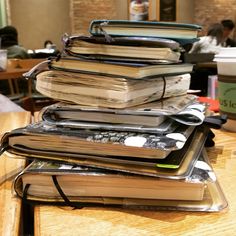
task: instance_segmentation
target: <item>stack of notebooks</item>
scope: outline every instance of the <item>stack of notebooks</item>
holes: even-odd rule
[[[68,36],[64,38],[64,54],[59,58],[53,58],[47,61],[47,68],[38,67],[29,72],[26,76],[33,75],[37,72],[36,78],[38,91],[61,102],[44,108],[40,114],[39,122],[10,132],[5,134],[1,141],[2,151],[4,150],[10,155],[25,157],[32,160],[31,164],[17,176],[14,182],[14,189],[18,196],[29,202],[36,203],[64,204],[76,207],[91,205],[103,205],[155,209],[197,211],[219,211],[226,207],[227,203],[204,151],[204,144],[209,135],[209,128],[204,124],[213,121],[220,127],[221,119],[209,118],[206,106],[197,102],[197,97],[187,93],[192,65],[180,63],[179,59],[182,43],[196,39],[198,26],[173,23],[118,21],[93,21],[90,26],[91,36]]]
[[[190,81],[190,73],[192,70],[192,64],[180,63],[180,56],[182,48],[182,44],[170,38],[140,36],[138,37],[134,35],[122,36],[118,35],[114,37],[104,33],[108,25],[126,26],[127,22],[117,21],[117,25],[112,21],[107,22],[93,21],[90,27],[91,36],[73,36],[69,37],[65,35],[63,39],[64,43],[65,53],[60,59],[52,59],[49,63],[50,70],[39,74],[37,77],[37,90],[46,96],[56,99],[90,106],[94,106],[116,108],[124,108],[146,103],[168,97],[186,94]],[[173,23],[137,22],[127,26],[128,30],[133,27],[136,30],[148,30],[160,32],[167,30],[171,36],[174,27],[178,31],[184,30],[191,35],[193,31],[196,38],[196,33],[199,27],[194,25],[184,25]],[[98,24],[101,31],[97,31]],[[125,30],[121,29],[124,34]]]

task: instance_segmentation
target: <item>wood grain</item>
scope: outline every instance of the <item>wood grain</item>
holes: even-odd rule
[[[12,178],[19,170],[25,166],[25,159],[13,159],[9,157],[4,153],[0,158],[0,219],[0,234],[6,236],[19,235],[20,229],[21,202],[21,200],[15,197],[12,193]],[[29,112],[11,112],[7,113],[0,113],[0,137],[6,132],[16,128],[24,126],[30,123],[31,117]]]
[[[236,229],[236,203],[235,199],[236,181],[236,133],[230,133],[222,130],[213,132],[216,134],[215,140],[216,146],[207,150],[212,164],[224,192],[229,203],[229,209],[222,212],[216,213],[186,212],[147,211],[139,210],[129,210],[116,208],[86,208],[75,210],[67,208],[51,206],[37,206],[35,209],[35,235],[45,236],[52,235],[82,235],[91,236],[95,235],[112,236],[121,236],[125,235],[134,236],[149,236],[166,235],[177,236],[216,235],[235,235]]]

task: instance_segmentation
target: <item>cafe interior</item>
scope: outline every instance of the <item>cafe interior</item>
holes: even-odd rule
[[[52,204],[25,204],[24,200],[18,198],[11,187],[17,171],[30,162],[20,159],[8,158],[6,154],[1,154],[0,161],[0,235],[115,235],[128,235],[132,236],[141,235],[234,235],[236,231],[236,205],[234,189],[236,189],[236,134],[236,110],[224,112],[222,102],[219,98],[219,87],[221,83],[218,79],[217,63],[215,59],[218,52],[190,53],[193,43],[182,46],[180,58],[181,62],[193,65],[188,93],[195,96],[208,107],[210,116],[220,116],[226,113],[230,119],[228,125],[213,130],[213,146],[205,149],[210,163],[213,167],[227,202],[227,207],[220,212],[188,211],[182,210],[181,205],[173,210],[167,207],[163,210],[150,210],[149,206],[137,209],[113,206],[111,201],[112,207],[100,206],[85,207],[78,209],[68,206],[56,206]],[[202,29],[197,32],[197,38],[206,37],[212,24],[221,24],[222,20],[230,20],[236,25],[236,0],[118,0],[0,0],[0,30],[6,26],[14,26],[18,33],[18,44],[26,50],[29,58],[8,58],[7,53],[7,48],[3,46],[1,41],[0,57],[5,54],[5,64],[0,72],[0,123],[2,123],[0,130],[0,137],[11,130],[39,121],[38,114],[46,107],[56,103],[57,99],[46,96],[36,90],[36,80],[23,76],[36,66],[52,57],[59,58],[64,51],[63,36],[90,36],[89,28],[94,20],[104,20],[162,22],[199,25]],[[227,36],[236,42],[236,27],[233,27]],[[235,43],[232,48],[227,47],[231,59],[236,57]],[[134,15],[132,7],[134,4],[143,5]],[[235,93],[231,97],[233,110],[236,104]],[[230,80],[231,89],[235,88],[234,79]],[[216,199],[216,209],[220,204],[220,200]],[[49,45],[44,44],[49,41]]]

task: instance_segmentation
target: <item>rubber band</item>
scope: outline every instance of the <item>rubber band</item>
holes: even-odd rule
[[[26,202],[27,200],[27,196],[28,190],[30,186],[30,184],[26,184],[25,188],[24,189],[22,198],[23,202]]]
[[[115,40],[102,28],[103,26],[108,24],[108,22],[104,22],[100,24],[99,23],[98,27],[101,32],[104,36],[106,41],[109,43],[113,42]]]
[[[72,203],[65,194],[61,188],[57,180],[57,177],[54,175],[52,175],[52,179],[55,186],[58,192],[63,199],[66,204],[74,209],[79,209],[83,208],[82,206]]]
[[[164,97],[166,90],[166,80],[164,76],[162,76],[163,82],[164,83],[163,86],[163,92],[160,98],[160,99],[164,98]]]

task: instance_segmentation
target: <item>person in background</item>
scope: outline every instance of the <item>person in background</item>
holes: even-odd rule
[[[55,44],[50,40],[46,40],[44,43],[44,48],[49,50],[53,50],[54,51],[50,53],[52,53],[56,56],[59,52],[60,54],[60,52],[57,48]]]
[[[0,32],[1,48],[3,49],[7,49],[7,55],[9,59],[13,58],[24,59],[30,58],[25,48],[21,47],[18,43],[18,33],[15,27],[11,26],[6,26],[2,28],[0,28]]]
[[[223,25],[219,23],[214,23],[216,24],[211,25],[208,30],[207,35],[205,36],[200,37],[200,40],[194,43],[189,53],[218,53],[219,51],[223,46],[224,41],[223,30]]]
[[[52,49],[54,45],[52,41],[50,40],[46,40],[44,43],[44,48],[48,49]]]
[[[221,23],[223,26],[223,30],[224,44],[222,44],[226,47],[236,47],[236,41],[232,39],[229,37],[235,27],[235,25],[233,21],[229,19],[224,19],[226,20],[222,20]]]
[[[222,49],[224,40],[223,33],[223,25],[219,23],[217,23],[212,25],[208,28],[207,35],[205,36],[199,37],[200,40],[194,43],[189,53],[195,53],[208,54],[212,56],[213,56],[218,53]],[[206,67],[201,67],[195,66],[191,75],[190,89],[194,90],[198,90],[201,91],[197,94],[200,96],[207,96],[208,90],[208,76],[217,74],[217,70],[216,68]]]

